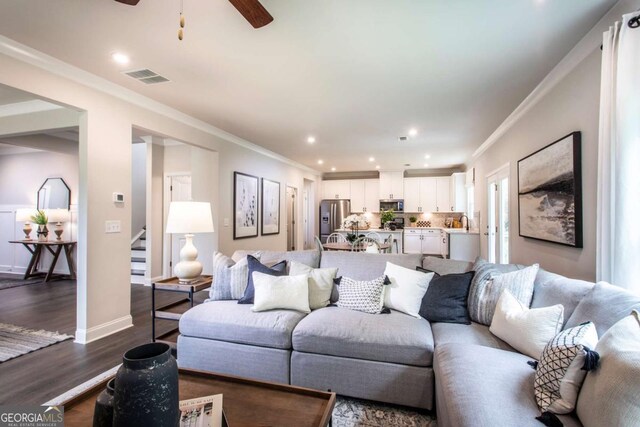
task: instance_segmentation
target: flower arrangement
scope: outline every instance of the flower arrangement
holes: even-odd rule
[[[351,231],[369,229],[370,224],[364,216],[353,214],[348,216],[344,219],[342,224],[342,228],[347,229],[348,227]]]

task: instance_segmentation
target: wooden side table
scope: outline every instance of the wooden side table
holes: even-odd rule
[[[152,341],[166,343],[175,348],[176,343],[172,341],[166,340],[169,336],[178,331],[177,327],[156,337],[156,319],[161,319],[177,321],[181,318],[182,313],[168,310],[189,302],[189,308],[194,307],[194,293],[203,291],[211,287],[213,280],[212,276],[208,275],[203,275],[197,280],[188,284],[181,284],[176,277],[166,279],[152,283],[152,308],[151,312],[152,320]],[[156,291],[161,291],[188,294],[188,297],[179,300],[162,306],[156,307]]]
[[[32,277],[37,277],[44,276],[44,283],[56,278],[76,280],[75,266],[73,258],[73,250],[76,244],[76,241],[49,240],[51,241],[25,240],[19,240],[17,241],[9,241],[9,243],[16,244],[22,244],[31,254],[31,259],[25,272],[24,279],[26,280]],[[54,270],[60,255],[63,250],[65,254],[70,275],[54,274]],[[53,257],[49,268],[46,273],[37,271],[38,264],[42,256],[43,249],[46,249]]]

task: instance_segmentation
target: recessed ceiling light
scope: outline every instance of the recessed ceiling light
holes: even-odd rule
[[[336,167],[332,167],[331,170],[333,172],[337,171],[336,170]]]
[[[124,65],[129,63],[130,59],[127,55],[119,52],[113,52],[111,56],[112,58],[116,63]]]
[[[316,142],[316,138],[314,136],[310,136],[307,138],[307,142],[310,144],[312,144]]]
[[[376,165],[375,167],[376,169],[380,169],[380,165]]]
[[[374,162],[375,160],[375,158],[373,157],[369,157],[369,162]]]
[[[427,154],[423,157],[426,159],[430,159],[431,156],[428,154]]]
[[[417,129],[413,128],[408,131],[409,136],[414,137],[418,134],[418,133]]]
[[[424,163],[424,165],[422,165],[426,168],[430,166],[429,165],[428,163]]]
[[[321,159],[317,161],[318,165],[321,165],[325,162]]]

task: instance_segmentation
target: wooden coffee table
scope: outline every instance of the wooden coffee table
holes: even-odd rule
[[[180,400],[188,399],[223,393],[223,408],[230,427],[268,426],[315,427],[325,427],[330,424],[336,397],[334,393],[219,374],[183,369],[179,369],[179,390]],[[64,402],[65,426],[91,426],[96,397],[105,387],[111,376],[81,394]]]

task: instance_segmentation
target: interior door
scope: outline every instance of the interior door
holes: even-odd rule
[[[490,262],[504,264],[509,263],[509,197],[509,166],[507,165],[487,177],[488,212],[487,221],[487,231],[485,234],[487,237],[487,257]]]
[[[170,193],[170,201],[191,201],[191,175],[185,175],[177,175],[171,176]],[[175,234],[170,234],[169,237],[171,241],[171,265],[170,263],[171,270],[180,260],[180,250],[185,243],[185,239],[183,235]]]
[[[296,226],[296,188],[286,186],[286,203],[287,223],[286,227],[287,233],[287,250],[296,250],[296,232],[295,234]]]

